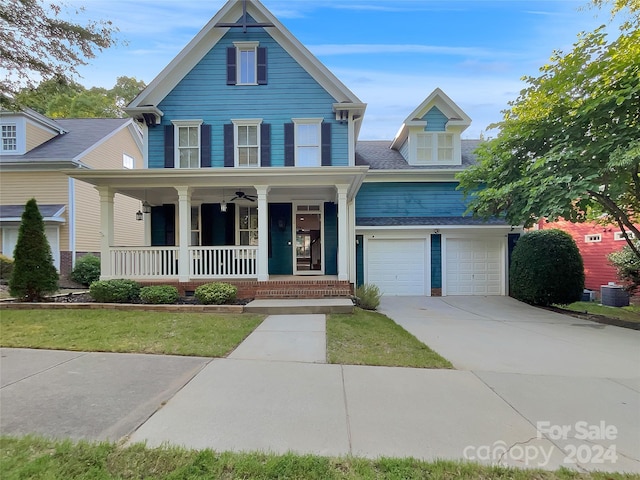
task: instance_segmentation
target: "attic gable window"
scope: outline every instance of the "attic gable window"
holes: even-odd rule
[[[6,125],[2,125],[1,129],[2,151],[9,152],[9,151],[13,152],[17,150],[17,129],[15,124],[10,124]]]
[[[234,47],[229,47],[227,51],[227,85],[260,85],[267,84],[267,57],[266,48],[259,46],[259,42],[234,42]]]

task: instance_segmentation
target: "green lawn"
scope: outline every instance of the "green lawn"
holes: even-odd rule
[[[148,480],[253,479],[316,479],[320,480],[343,479],[420,479],[435,478],[445,480],[470,479],[549,480],[606,480],[637,479],[638,475],[610,473],[582,473],[568,470],[548,471],[482,466],[476,464],[447,461],[426,462],[409,458],[405,459],[382,458],[374,460],[350,457],[342,458],[323,457],[312,455],[214,452],[210,450],[188,450],[176,447],[146,448],[140,444],[124,447],[111,443],[99,443],[56,441],[33,437],[0,437],[0,470],[3,480],[66,480],[71,479],[98,480],[123,480],[144,479]]]
[[[173,313],[142,311],[87,310],[14,310],[9,309],[0,311],[0,346],[7,347],[62,349],[66,350],[165,354],[213,357],[223,357],[230,352],[260,324],[265,316],[246,314]]]
[[[577,302],[572,304],[559,307],[562,308],[581,313],[595,314],[626,321],[640,323],[640,306],[635,305],[631,305],[627,307],[616,307],[604,306],[594,302]]]
[[[428,368],[453,368],[450,362],[440,356],[386,316],[376,312],[356,309],[352,315],[344,314],[337,314],[327,315],[327,355],[329,363],[359,365],[392,366]]]

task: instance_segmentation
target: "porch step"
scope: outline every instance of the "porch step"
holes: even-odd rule
[[[317,314],[340,313],[352,313],[354,306],[352,301],[347,298],[332,298],[310,299],[257,299],[244,306],[244,311],[250,313],[257,313],[270,315],[283,314]]]
[[[345,298],[349,299],[352,295],[350,283],[346,281],[328,280],[316,280],[306,281],[302,280],[300,281],[270,281],[258,286],[255,293],[255,299],[312,299],[335,298]]]

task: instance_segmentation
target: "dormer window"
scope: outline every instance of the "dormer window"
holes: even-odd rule
[[[234,42],[234,47],[227,48],[227,85],[262,85],[267,83],[267,59],[266,48],[259,46],[259,42]]]
[[[424,132],[416,135],[416,164],[428,164],[437,163],[450,164],[454,163],[454,135],[451,133],[440,133]]]
[[[1,125],[1,147],[3,152],[17,152],[17,129],[16,124]]]

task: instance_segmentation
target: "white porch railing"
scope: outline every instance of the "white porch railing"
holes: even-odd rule
[[[191,278],[210,278],[214,277],[233,278],[248,278],[257,276],[257,246],[222,246],[218,247],[189,247],[189,261],[190,269],[189,274]]]
[[[252,278],[257,276],[257,246],[221,246],[219,247],[189,247],[189,278]],[[174,277],[179,276],[179,247],[114,247],[110,249],[111,273],[112,278],[151,278]]]
[[[173,277],[178,276],[178,247],[119,247],[110,249],[111,269],[111,275],[115,278],[158,277]]]

